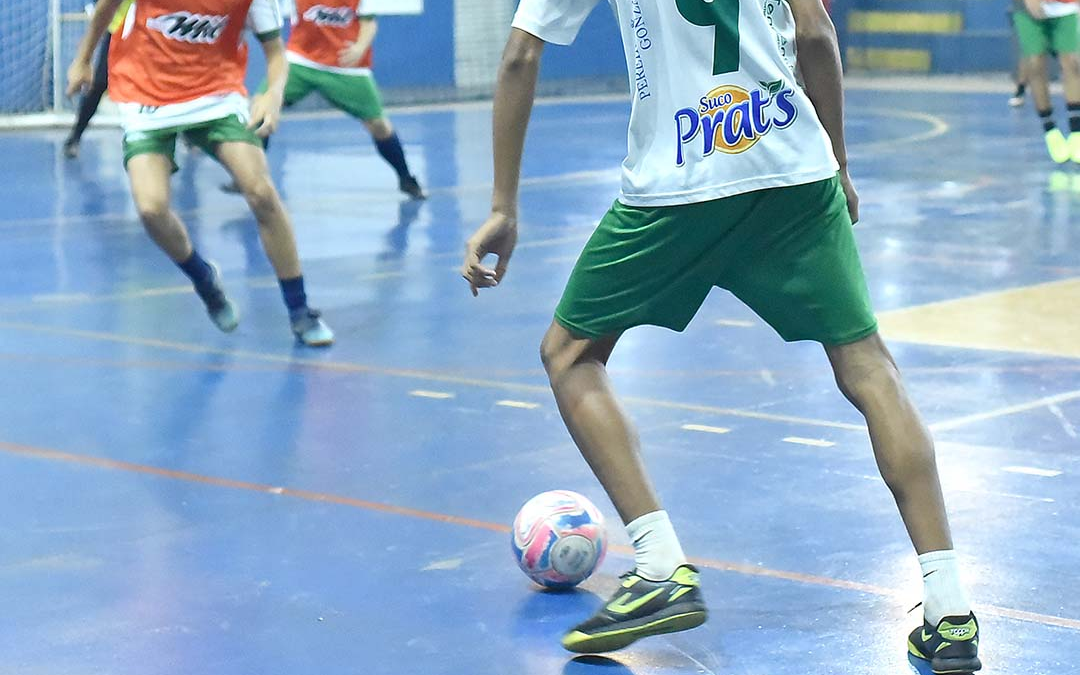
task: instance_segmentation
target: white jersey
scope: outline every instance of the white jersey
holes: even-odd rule
[[[609,0],[620,26],[633,98],[620,201],[626,205],[657,206],[700,202],[762,189],[810,183],[832,177],[839,169],[828,137],[810,101],[795,81],[794,21],[784,0]],[[549,43],[570,44],[597,0],[521,0],[512,25]]]

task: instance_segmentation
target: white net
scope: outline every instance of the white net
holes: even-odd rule
[[[52,80],[50,16],[46,9],[48,5],[47,0],[4,0],[0,5],[0,82],[0,114],[42,112],[51,108],[52,96]]]

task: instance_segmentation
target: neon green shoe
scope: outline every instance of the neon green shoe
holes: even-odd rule
[[[1070,134],[1068,138],[1068,144],[1070,149],[1071,159],[1073,163],[1080,163],[1080,131],[1075,131]]]
[[[970,675],[982,667],[978,655],[979,629],[977,620],[973,613],[965,617],[945,617],[938,624],[936,628],[925,622],[922,628],[917,628],[910,634],[908,644],[909,652],[915,657],[930,662],[933,673],[937,675]]]
[[[1072,156],[1072,149],[1070,143],[1059,128],[1053,128],[1045,133],[1045,137],[1046,143],[1050,156],[1054,162],[1061,164],[1069,161]]]
[[[612,651],[625,647],[643,637],[687,630],[705,623],[707,612],[701,595],[698,570],[689,564],[677,568],[669,579],[657,582],[646,579],[633,571],[622,575],[622,585],[615,595],[591,618],[574,628],[563,637],[562,644],[567,650],[578,653],[596,653]]]

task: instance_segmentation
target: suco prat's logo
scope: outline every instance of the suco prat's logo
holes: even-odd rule
[[[734,85],[723,85],[715,88],[699,99],[698,106],[682,108],[676,112],[674,118],[677,136],[677,167],[685,164],[684,147],[701,137],[703,157],[710,156],[715,150],[726,154],[739,154],[745,152],[774,129],[785,129],[793,124],[799,113],[793,99],[795,92],[781,81],[761,82],[761,88],[750,91]]]
[[[304,12],[303,16],[304,20],[320,26],[339,27],[346,27],[351,24],[356,15],[354,9],[350,7],[330,7],[322,5],[315,5]]]
[[[147,24],[148,28],[161,32],[167,37],[174,40],[191,43],[211,44],[216,43],[230,20],[227,15],[223,16],[197,14],[181,11],[148,19]]]

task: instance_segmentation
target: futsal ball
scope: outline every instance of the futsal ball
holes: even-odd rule
[[[511,543],[514,556],[520,568],[537,584],[550,588],[571,588],[591,575],[603,559],[606,549],[606,538],[602,516],[598,509],[583,495],[567,490],[553,490],[537,495],[525,503],[514,520]]]

